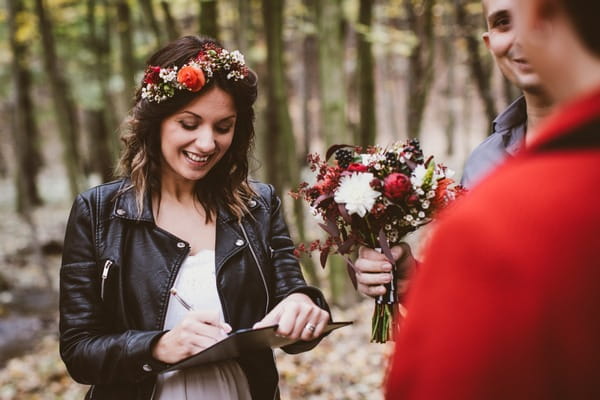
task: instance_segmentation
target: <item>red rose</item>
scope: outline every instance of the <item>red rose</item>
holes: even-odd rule
[[[352,163],[348,166],[347,171],[354,172],[366,172],[368,171],[368,167],[362,164],[358,163]]]
[[[177,75],[177,81],[188,88],[191,92],[197,92],[202,89],[204,85],[206,80],[203,71],[199,68],[189,65],[182,68],[179,71]]]
[[[384,195],[390,199],[395,200],[403,198],[408,195],[412,187],[410,180],[406,175],[399,173],[392,173],[384,179]]]
[[[155,84],[159,82],[160,67],[158,66],[149,66],[146,71],[143,82],[146,84]]]

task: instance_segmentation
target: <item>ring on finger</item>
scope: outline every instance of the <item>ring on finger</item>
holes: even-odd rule
[[[310,323],[308,323],[305,328],[306,329],[310,331],[312,333],[314,333],[316,328],[316,326],[314,324]]]

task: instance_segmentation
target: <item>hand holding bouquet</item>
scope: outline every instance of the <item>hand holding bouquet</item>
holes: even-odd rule
[[[316,184],[302,183],[295,195],[308,201],[316,214],[322,217],[323,223],[318,224],[329,234],[324,243],[318,240],[312,243],[309,250],[321,250],[321,263],[324,267],[330,252],[344,255],[349,267],[349,274],[356,288],[356,283],[352,263],[346,255],[360,245],[380,249],[394,266],[390,247],[399,244],[407,234],[432,221],[433,216],[457,197],[464,190],[451,179],[452,172],[442,165],[434,163],[432,156],[425,160],[418,141],[414,139],[403,143],[397,143],[387,148],[377,146],[369,147],[364,151],[358,147],[335,145],[328,150],[325,160],[312,153],[308,158],[311,170],[317,173]],[[397,299],[395,285],[397,271],[393,267],[391,284],[387,288],[387,293],[376,300],[372,329],[371,341],[383,343],[388,340]],[[334,153],[336,162],[332,164],[327,162]],[[304,245],[300,245],[299,251],[307,250]]]

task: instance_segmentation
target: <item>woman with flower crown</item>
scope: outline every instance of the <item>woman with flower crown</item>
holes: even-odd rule
[[[257,96],[256,75],[246,67],[241,53],[228,51],[212,40],[186,36],[169,44],[151,56],[129,120],[129,129],[123,136],[124,149],[119,165],[123,178],[88,190],[76,197],[67,225],[60,280],[60,353],[72,377],[79,382],[92,385],[85,399],[278,399],[278,376],[271,349],[223,362],[160,374],[171,365],[216,343],[233,330],[278,324],[278,334],[302,340],[284,349],[291,353],[312,349],[330,318],[326,302],[318,289],[306,285],[293,252],[294,246],[281,214],[280,201],[271,186],[248,179],[248,153],[253,140],[253,104]]]

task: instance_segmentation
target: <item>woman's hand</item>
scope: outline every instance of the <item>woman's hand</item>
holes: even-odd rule
[[[271,325],[278,324],[277,334],[296,340],[301,339],[307,341],[314,339],[321,334],[329,321],[330,317],[329,313],[316,305],[307,295],[300,293],[293,293],[284,299],[260,321],[255,324],[253,328],[259,328]]]
[[[357,283],[357,287],[360,292],[371,297],[376,297],[387,293],[384,285],[390,283],[392,278],[391,271],[392,267],[389,261],[385,255],[375,250],[361,246],[359,249],[359,256],[354,264],[356,273]],[[403,278],[396,281],[398,296],[404,295],[408,287],[409,279],[417,263],[412,254],[410,248],[406,242],[391,248],[392,257],[396,262],[397,270]]]
[[[231,327],[226,323],[220,322],[220,318],[217,311],[190,311],[182,321],[174,328],[166,333],[158,340],[153,349],[152,354],[154,358],[165,363],[171,364],[177,362],[201,351],[226,337],[226,334],[231,331]]]

